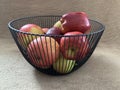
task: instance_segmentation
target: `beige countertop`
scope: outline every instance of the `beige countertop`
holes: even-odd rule
[[[83,66],[76,71],[68,75],[62,76],[50,76],[42,73],[34,69],[23,57],[19,51],[12,38],[4,38],[0,37],[0,61],[0,90],[119,90],[120,86],[120,60],[119,55],[120,57],[120,52],[116,49],[115,48],[107,47],[101,43],[100,43],[91,57]]]

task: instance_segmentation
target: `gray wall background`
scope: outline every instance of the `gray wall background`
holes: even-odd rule
[[[7,24],[10,20],[26,16],[43,15],[50,15],[48,14],[57,15],[61,15],[68,12],[73,11],[83,11],[87,13],[90,19],[98,20],[106,26],[106,30],[103,36],[101,41],[102,41],[108,44],[109,45],[117,43],[120,43],[118,37],[119,39],[120,34],[119,29],[120,31],[120,1],[118,0],[0,0],[0,34],[4,39],[6,36],[6,35],[11,37],[9,32],[8,31]]]

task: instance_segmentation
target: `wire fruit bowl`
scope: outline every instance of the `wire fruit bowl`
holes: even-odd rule
[[[47,15],[45,16],[36,16],[21,18],[14,20],[13,20],[8,23],[8,27],[15,42],[19,49],[21,53],[28,62],[29,63],[35,68],[41,72],[51,75],[65,75],[71,73],[79,68],[87,61],[94,51],[104,31],[105,27],[100,23],[96,21],[92,20],[89,19],[91,25],[91,29],[89,33],[88,34],[74,35],[65,36],[63,35],[54,35],[38,34],[34,34],[26,32],[21,32],[19,29],[24,25],[30,23],[38,25],[42,27],[52,28],[51,27],[62,17],[57,15],[55,16],[51,15]],[[64,41],[62,44],[57,42],[56,40],[62,40],[60,39],[64,39]],[[26,44],[26,41],[31,41],[31,45]],[[71,49],[68,48],[72,47]],[[79,43],[80,41],[81,43],[81,44]],[[76,48],[72,48],[73,47],[75,47]],[[74,52],[74,53],[72,52],[73,50]],[[72,44],[71,42],[72,39]]]

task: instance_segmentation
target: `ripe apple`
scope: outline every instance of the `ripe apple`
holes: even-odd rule
[[[84,34],[90,34],[91,30],[90,28],[89,31],[88,29],[85,33],[84,31]]]
[[[65,34],[63,35],[66,37],[62,37],[60,41],[60,47],[61,51],[63,54],[63,55],[66,59],[77,60],[80,58],[86,57],[84,56],[87,54],[89,46],[88,41],[86,37],[87,36],[82,36],[83,33],[76,31],[73,32],[68,32]],[[78,36],[75,36],[76,35]]]
[[[56,27],[53,27],[49,29],[48,30],[46,34],[53,35],[60,35],[61,33],[61,29]]]
[[[45,35],[49,29],[50,28],[42,28],[42,30],[44,33]]]
[[[62,33],[66,34],[64,33],[74,31],[79,31],[83,33],[84,33],[88,30],[90,30],[90,23],[86,13],[84,12],[69,12],[71,13],[67,13],[63,15],[62,16],[61,20],[60,20],[62,24],[62,29],[63,27],[62,32]]]
[[[53,27],[57,27],[58,28],[63,29],[62,26],[62,24],[60,20],[56,22]]]
[[[57,27],[53,27],[49,29],[46,34],[49,35],[61,35],[61,29]],[[53,37],[59,44],[60,40],[60,37],[56,36],[53,36]]]
[[[24,32],[28,32],[34,34],[44,34],[44,32],[43,32],[41,27],[37,25],[33,24],[27,24],[23,25],[20,29],[20,31]],[[22,47],[23,46],[25,49],[31,41],[36,37],[32,35],[30,35],[18,33],[18,40]]]
[[[66,59],[62,56],[59,58],[58,59],[53,65],[53,69],[57,72],[62,73],[62,74],[71,72],[75,65],[75,61],[73,60],[68,60]]]
[[[52,37],[48,37],[43,36],[39,37],[38,38],[33,40],[29,45],[27,49],[28,55],[29,58],[31,63],[35,65],[35,66],[39,68],[39,67],[42,68],[50,67],[57,59],[59,55],[59,45]]]

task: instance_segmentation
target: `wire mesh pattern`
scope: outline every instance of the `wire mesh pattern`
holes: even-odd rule
[[[10,22],[9,22],[8,26],[11,33],[20,51],[26,60],[34,67],[38,70],[44,73],[52,75],[64,75],[72,72],[76,70],[87,61],[92,54],[96,47],[103,33],[105,28],[104,27],[102,24],[96,21],[90,19],[91,29],[89,34],[73,35],[70,36],[58,35],[35,34],[24,32],[19,31],[20,27],[21,27],[26,24],[30,23],[38,25],[42,27],[46,27],[49,28],[53,26],[61,17],[62,16],[54,16],[50,15],[48,16],[39,16],[27,17],[14,20]]]

